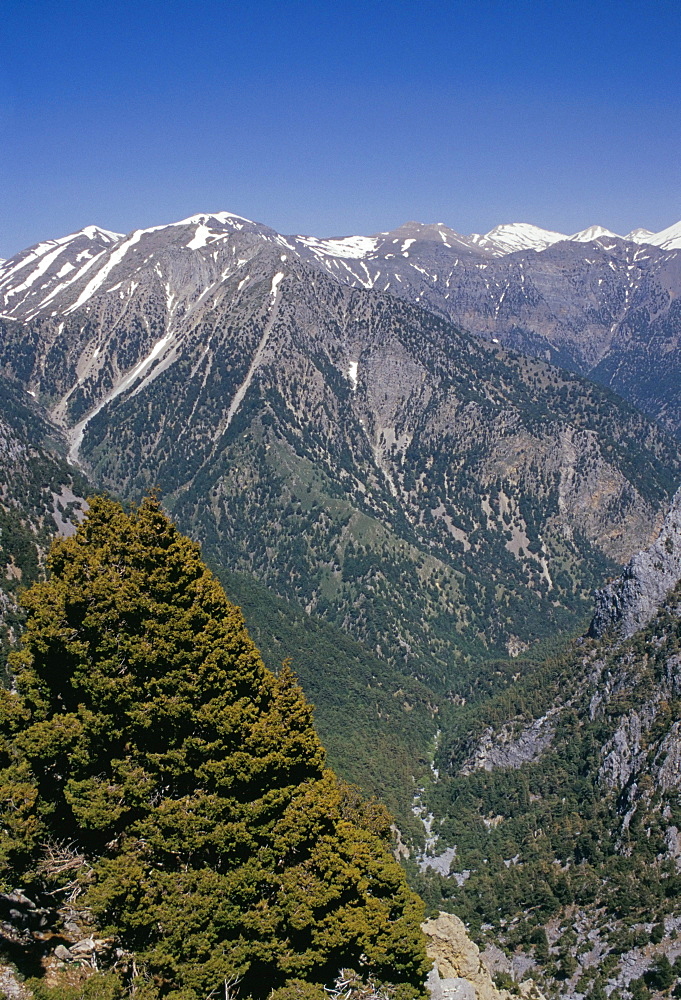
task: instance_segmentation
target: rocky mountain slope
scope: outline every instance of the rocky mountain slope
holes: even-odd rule
[[[122,243],[94,230],[49,250],[56,267],[66,246],[97,261],[49,302],[25,312],[23,320],[2,320],[1,361],[69,434],[72,460],[82,460],[98,484],[131,497],[158,483],[180,524],[200,539],[210,560],[233,571],[251,573],[283,596],[341,626],[379,655],[445,687],[470,657],[516,651],[576,622],[588,610],[590,589],[657,533],[663,506],[680,472],[678,450],[638,414],[588,382],[460,332],[444,320],[372,289],[354,289],[289,253],[277,235],[229,216],[218,239],[204,219],[134,234]]]
[[[173,247],[177,256],[175,274],[162,273],[168,296],[178,296],[177,278],[194,270],[204,275],[201,291],[210,294],[238,267],[242,289],[255,279],[247,269],[252,257],[267,249],[332,276],[337,281],[360,288],[375,289],[428,308],[466,330],[577,371],[611,388],[677,434],[681,425],[678,392],[680,374],[678,294],[681,288],[681,223],[655,234],[639,229],[622,238],[596,225],[570,237],[526,224],[500,226],[485,235],[462,236],[442,224],[429,225],[413,222],[379,235],[327,239],[280,235],[268,227],[225,212],[195,216],[172,225],[137,231],[124,237],[92,226],[74,234],[37,245],[0,265],[0,315],[22,320],[71,315],[100,293],[110,294],[122,304],[159,249]],[[166,309],[179,306],[176,298]]]
[[[681,580],[681,489],[675,496],[658,538],[650,548],[634,555],[618,579],[596,594],[596,608],[590,631],[593,636],[601,636],[611,628],[625,638],[629,638],[652,618],[667,594]]]
[[[581,641],[571,653],[546,665],[485,705],[464,711],[456,722],[457,733],[445,737],[437,761],[439,778],[424,795],[441,839],[430,850],[456,845],[451,873],[435,874],[436,865],[422,865],[422,891],[434,901],[439,900],[470,922],[493,949],[501,947],[499,969],[519,979],[530,969],[547,994],[571,997],[615,995],[634,998],[663,995],[681,979],[681,909],[681,584],[676,583],[681,532],[676,501],[655,546],[632,561],[633,567],[645,566],[649,577],[637,573],[638,588],[630,604],[625,582],[632,579],[631,570],[600,595],[601,618],[608,597],[613,601],[613,622],[621,631]],[[643,623],[634,621],[646,586],[648,600]]]

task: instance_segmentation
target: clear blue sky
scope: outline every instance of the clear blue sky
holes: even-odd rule
[[[266,0],[3,0],[0,13],[0,256],[7,256],[42,238],[64,234],[90,223],[125,232],[204,211],[230,210],[289,232],[336,235],[382,231],[409,219],[444,222],[461,232],[483,232],[502,222],[527,221],[570,233],[596,222],[623,233],[638,225],[657,230],[681,218],[681,2],[672,0]]]

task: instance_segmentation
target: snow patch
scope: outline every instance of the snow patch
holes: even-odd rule
[[[198,249],[206,245],[209,238],[212,238],[216,235],[204,224],[202,223],[197,226],[194,237],[185,245],[190,249]]]
[[[155,227],[151,230],[144,230],[148,232],[172,226],[179,226],[197,224],[205,224],[210,220],[214,220],[222,225],[233,224],[234,228],[241,229],[244,227],[239,223],[255,224],[251,220],[234,213],[226,212],[218,212],[216,213],[201,213],[179,221],[162,226]]]
[[[361,236],[353,236],[344,238],[318,239],[313,237],[297,236],[297,240],[318,256],[328,255],[333,257],[361,259],[374,251],[378,243],[378,239]]]
[[[667,228],[647,238],[644,242],[666,249],[681,249],[681,220]]]
[[[121,381],[118,385],[108,393],[104,397],[84,419],[74,426],[71,433],[71,444],[68,454],[68,459],[71,464],[77,465],[79,452],[87,425],[106,405],[127,390],[141,377],[145,374],[152,363],[161,353],[174,335],[170,332],[156,342],[147,356],[140,361]]]
[[[6,297],[7,299],[29,288],[45,273],[56,258],[66,249],[64,245],[60,245],[51,252],[44,255],[35,269],[22,283],[9,289]]]

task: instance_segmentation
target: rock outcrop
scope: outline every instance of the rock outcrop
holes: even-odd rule
[[[440,912],[437,918],[426,921],[422,926],[427,939],[427,954],[434,964],[427,983],[432,1000],[510,1000],[511,994],[507,991],[496,987],[486,966],[481,958],[479,948],[470,938],[462,921],[453,914]],[[543,1000],[542,995],[531,979],[517,985],[521,996]]]
[[[534,720],[517,732],[511,723],[498,730],[488,727],[479,739],[475,747],[466,758],[460,770],[461,775],[467,775],[478,769],[489,771],[499,768],[519,768],[524,764],[537,760],[550,745],[553,739],[555,722],[554,717],[560,709],[554,708],[540,718]]]
[[[661,605],[669,592],[681,578],[681,488],[673,498],[671,507],[656,541],[649,548],[634,555],[626,566],[621,576],[603,589],[595,593],[595,611],[589,634],[598,638],[611,629],[622,638],[627,639],[650,621]]]

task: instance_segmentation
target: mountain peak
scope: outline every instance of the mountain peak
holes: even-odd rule
[[[629,241],[641,243],[642,242],[649,242],[649,238],[655,235],[652,231],[644,228],[636,228],[627,234],[624,238]]]
[[[569,237],[570,240],[576,242],[590,242],[605,237],[621,238],[615,233],[599,225],[593,225]]]
[[[473,234],[469,238],[474,244],[489,250],[497,255],[502,255],[524,249],[543,250],[555,243],[568,238],[564,234],[547,230],[529,223],[517,222],[506,224],[501,224],[483,235]]]
[[[124,234],[107,230],[94,224],[91,224],[84,227],[76,233],[72,234],[74,236],[83,235],[90,239],[94,239],[98,237],[115,241],[124,238]]]
[[[232,223],[247,223],[251,225],[256,224],[251,220],[237,214],[225,211],[212,213],[199,213],[182,220],[169,224],[175,226],[198,224],[205,224],[211,221],[215,221],[223,225],[228,225]]]
[[[680,221],[653,235],[644,241],[665,249],[681,249],[681,219]]]
[[[383,244],[396,243],[406,243],[410,246],[417,242],[433,243],[451,248],[464,246],[470,249],[474,246],[469,237],[463,236],[441,222],[435,223],[424,223],[411,220],[393,230],[376,235]],[[403,249],[408,251],[408,246]]]

